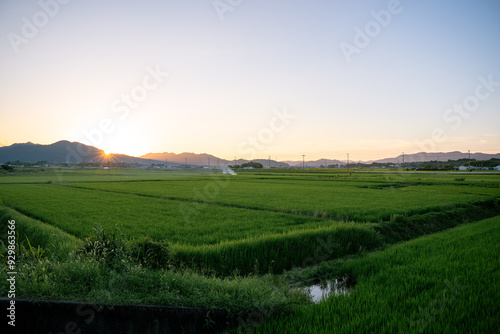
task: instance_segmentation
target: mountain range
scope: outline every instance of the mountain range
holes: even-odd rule
[[[97,148],[76,142],[71,142],[64,140],[48,145],[35,144],[30,142],[26,143],[19,143],[8,146],[0,147],[0,163],[17,161],[26,162],[31,162],[46,161],[49,163],[81,163],[104,162],[117,162],[136,163],[149,164],[148,160],[121,154],[106,155],[104,151]]]
[[[106,155],[104,151],[81,143],[63,140],[49,145],[45,145],[30,143],[19,143],[8,146],[0,147],[0,163],[19,161],[28,162],[46,161],[50,163],[100,163],[113,162],[136,163],[145,165],[156,164],[168,164],[168,166],[188,165],[205,166],[213,166],[240,165],[250,161],[243,159],[228,160],[219,158],[213,155],[204,153],[199,154],[186,152],[178,154],[165,152],[161,153],[150,153],[137,157],[121,154],[114,154]],[[253,161],[261,163],[265,167],[301,167],[303,164],[308,167],[316,167],[334,165],[346,165],[345,161],[330,159],[320,159],[312,161],[277,161],[270,159],[254,159]],[[469,158],[469,153],[454,151],[432,153],[422,152],[404,155],[404,162],[444,161]],[[471,153],[470,158],[477,160],[488,160],[494,158],[500,159],[500,154]],[[399,156],[371,161],[366,161],[363,163],[403,163],[403,154]]]
[[[457,151],[451,152],[441,152],[433,153],[421,152],[413,154],[404,154],[404,162],[415,162],[434,161],[438,161],[445,162],[449,160],[453,160],[468,159],[470,154]],[[488,160],[493,158],[500,159],[500,154],[487,154],[478,152],[480,153],[471,153],[469,158],[476,160]],[[399,163],[403,162],[403,154],[392,158],[387,158],[374,161],[372,162],[383,163]]]
[[[165,152],[161,153],[149,153],[140,157],[144,159],[151,159],[157,161],[161,161],[168,164],[172,163],[203,166],[214,166],[239,165],[249,162],[249,160],[241,159],[230,160],[222,159],[212,155],[204,153],[199,154],[183,152],[179,154]],[[286,162],[280,162],[270,159],[255,159],[251,161],[261,163],[265,167],[290,167]]]

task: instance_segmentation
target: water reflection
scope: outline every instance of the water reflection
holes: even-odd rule
[[[305,290],[311,297],[312,302],[317,303],[328,297],[332,295],[347,295],[354,286],[355,282],[347,277],[342,278],[329,281],[323,281],[318,284],[314,285],[304,288]]]

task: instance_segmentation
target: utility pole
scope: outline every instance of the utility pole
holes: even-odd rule
[[[402,152],[402,168],[404,171],[404,165],[405,159],[404,161],[405,155],[404,157],[404,152]]]
[[[166,164],[166,168],[168,168],[168,159],[166,158],[165,160]]]
[[[269,166],[267,167],[271,168],[271,156],[269,156],[268,160],[268,164]]]
[[[210,157],[208,157],[208,166],[210,169]]]
[[[185,166],[187,167],[188,166],[187,162],[187,158],[185,158]]]
[[[349,172],[349,153],[347,153],[347,172]]]
[[[303,171],[305,167],[305,155],[301,155],[303,156]]]
[[[468,165],[468,169],[470,173],[470,158],[471,160],[470,155],[470,150],[468,150],[469,158]]]

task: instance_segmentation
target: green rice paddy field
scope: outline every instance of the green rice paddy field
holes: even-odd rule
[[[20,290],[28,296],[44,299],[86,300],[111,304],[133,302],[223,308],[240,315],[257,310],[263,314],[264,323],[247,323],[239,328],[267,332],[402,332],[445,331],[456,329],[475,332],[474,322],[466,319],[468,310],[479,319],[478,332],[498,327],[498,306],[492,302],[491,286],[499,283],[499,251],[498,244],[500,205],[500,175],[479,174],[348,173],[334,169],[316,170],[251,170],[227,176],[216,170],[53,170],[28,169],[0,176],[0,214],[2,221],[1,237],[4,243],[7,220],[16,218],[18,239],[42,250],[37,254],[31,249],[25,259],[26,277],[21,275]],[[169,240],[173,254],[170,267],[154,271],[134,266],[124,270],[139,280],[160,276],[165,286],[158,288],[164,294],[131,285],[127,294],[116,296],[106,288],[106,277],[116,271],[82,259],[74,252],[94,233],[96,224],[111,233],[117,226],[129,243],[148,235],[154,241]],[[349,295],[331,297],[318,304],[309,304],[305,295],[287,287],[302,280],[314,280],[317,276],[332,278],[344,275],[355,278],[357,285]],[[454,300],[458,308],[444,303],[438,314],[421,320],[420,312],[431,304],[454,278],[471,289],[461,291]],[[68,291],[68,282],[86,280],[84,273],[89,270],[101,277],[84,292]],[[178,279],[182,276],[190,292],[176,297],[169,285]],[[246,302],[231,302],[238,294],[255,296]],[[42,267],[53,275],[47,280],[38,270]],[[489,307],[490,311],[474,311],[479,307]],[[38,275],[42,275],[39,281],[27,283]],[[474,264],[470,273],[464,266]],[[474,261],[478,256],[491,260]],[[204,297],[195,298],[200,291]]]

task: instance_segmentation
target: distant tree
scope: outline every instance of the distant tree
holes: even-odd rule
[[[14,168],[11,166],[6,164],[2,164],[1,167],[3,169],[10,172],[14,172]]]
[[[466,161],[462,163],[461,166],[469,166],[469,161]],[[470,164],[472,165],[475,161],[476,160],[472,160],[471,158]]]
[[[244,169],[244,167],[263,168],[263,165],[261,163],[250,161],[252,162],[245,163],[241,165]]]

